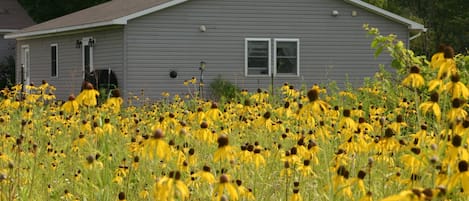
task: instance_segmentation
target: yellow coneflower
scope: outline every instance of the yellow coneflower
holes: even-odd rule
[[[410,69],[410,74],[402,81],[402,85],[414,88],[419,88],[425,85],[425,81],[421,74],[420,76],[420,71],[419,67],[415,66],[412,66]]]
[[[205,165],[202,170],[197,172],[192,175],[193,176],[197,178],[197,177],[206,182],[209,184],[212,184],[216,182],[215,176],[211,173],[211,168],[209,166]]]
[[[344,111],[343,109],[343,117],[340,119],[339,124],[339,129],[346,129],[352,132],[354,132],[357,128],[357,124],[351,117],[351,111],[349,109],[345,109]]]
[[[448,77],[452,75],[457,73],[458,70],[457,69],[456,64],[454,60],[454,49],[450,46],[446,46],[444,49],[444,61],[441,61],[440,67],[438,72],[437,77],[439,79],[443,79]]]
[[[251,189],[247,188],[243,185],[242,186],[242,181],[240,180],[236,180],[237,187],[238,191],[240,197],[243,197],[248,200],[255,200],[255,198],[253,194]]]
[[[157,129],[154,133],[150,138],[143,142],[143,152],[142,157],[154,158],[155,155],[161,159],[168,159],[170,156],[170,148],[167,142],[163,140],[164,136],[163,132],[161,129]]]
[[[293,193],[289,201],[303,201],[303,199],[300,193],[299,194],[299,189],[293,189]]]
[[[120,112],[121,107],[123,103],[123,99],[121,98],[120,91],[119,89],[113,89],[111,93],[111,97],[107,99],[105,103],[103,104],[103,108],[106,108],[110,110],[111,112],[116,113]]]
[[[451,96],[451,99],[460,98],[467,100],[469,97],[469,90],[461,81],[460,83],[460,78],[459,74],[455,73],[456,74],[451,75],[451,82],[447,83],[444,87],[444,91],[448,92]]]
[[[466,196],[469,195],[469,164],[466,160],[462,160],[458,162],[458,173],[452,177],[448,184],[448,190],[450,191],[456,187],[460,182],[464,193]]]
[[[457,122],[461,121],[466,118],[468,114],[467,111],[465,111],[464,107],[466,103],[465,102],[464,100],[457,98],[456,98],[452,100],[452,107],[449,112],[448,110],[447,117],[451,124],[452,123],[456,124]]]
[[[296,169],[304,176],[311,176],[316,177],[316,175],[313,170],[310,164],[312,160],[306,159],[302,162],[304,163]]]
[[[437,92],[433,92],[430,97],[430,100],[420,104],[419,108],[422,112],[424,114],[431,112],[435,115],[437,121],[440,121],[441,117],[441,111],[440,107],[438,103],[439,98],[439,94]]]
[[[236,187],[235,187],[233,183],[231,183],[229,178],[226,174],[222,174],[220,177],[219,182],[215,187],[213,196],[214,200],[220,200],[223,195],[225,195],[225,193],[228,193],[229,197],[229,200],[237,201],[239,198]]]
[[[99,96],[99,92],[98,91],[94,89],[93,84],[92,84],[88,82],[84,83],[84,88],[82,92],[76,97],[76,101],[77,101],[79,105],[87,106],[89,107],[98,105],[97,104],[97,97]]]
[[[441,64],[445,61],[444,55],[444,51],[445,45],[440,45],[438,49],[438,52],[432,55],[431,60],[431,61],[430,65],[432,69],[436,69],[440,68]]]
[[[234,160],[235,158],[235,152],[233,147],[229,145],[229,140],[227,135],[223,134],[219,136],[217,141],[218,143],[218,148],[214,154],[213,161],[216,162],[221,160],[230,161]]]
[[[404,119],[403,115],[399,115],[396,117],[396,121],[391,123],[388,127],[389,128],[390,128],[398,135],[402,134],[401,133],[401,128],[406,127],[407,127],[407,123],[404,120]]]
[[[253,151],[254,155],[253,154],[252,159],[255,165],[256,169],[258,169],[260,167],[265,165],[266,163],[266,162],[262,154],[261,155],[261,150],[259,148],[255,148]]]
[[[309,102],[305,105],[303,107],[300,111],[300,116],[303,118],[317,118],[322,114],[323,114],[328,111],[329,105],[329,104],[324,101],[319,99],[319,90],[315,89],[312,89],[308,91],[307,96],[309,100]]]
[[[74,114],[78,111],[79,107],[79,105],[77,101],[76,102],[75,97],[73,94],[68,97],[68,101],[65,102],[62,106],[63,111],[68,114]]]
[[[365,195],[366,191],[364,180],[365,176],[366,176],[366,172],[362,170],[360,170],[356,178],[352,178],[350,182],[351,187],[352,186],[357,185],[358,188],[362,194],[363,195]]]

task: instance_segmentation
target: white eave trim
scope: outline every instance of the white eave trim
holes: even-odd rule
[[[36,31],[20,33],[15,34],[15,33],[8,34],[3,37],[6,39],[10,39],[28,37],[40,35],[51,34],[69,31],[73,31],[82,29],[86,29],[112,25],[123,25],[127,24],[128,20],[134,19],[154,12],[186,2],[187,0],[173,0],[141,11],[122,17],[114,19],[109,21],[86,24],[66,27],[51,29]]]
[[[10,33],[18,31],[18,29],[0,29],[0,33],[4,34],[5,33]]]
[[[403,17],[383,9],[370,4],[362,1],[360,0],[344,0],[344,1],[352,4],[370,11],[387,18],[400,23],[408,25],[408,30],[426,31],[426,28],[421,24]]]
[[[36,31],[21,33],[14,33],[8,34],[3,37],[6,39],[10,39],[35,36],[39,35],[50,34],[51,34],[69,31],[72,31],[82,29],[86,29],[99,27],[111,25],[122,25],[121,23],[114,20],[109,21],[87,24],[80,25],[51,29]]]

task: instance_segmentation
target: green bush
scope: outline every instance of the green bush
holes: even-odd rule
[[[5,57],[3,61],[1,61],[0,66],[0,89],[2,89],[6,87],[11,87],[15,82],[15,60],[13,56],[7,56],[9,57]]]
[[[210,83],[210,87],[212,95],[216,99],[220,100],[221,99],[232,100],[239,96],[240,90],[239,88],[229,81],[225,80],[220,76],[217,77],[217,78]]]

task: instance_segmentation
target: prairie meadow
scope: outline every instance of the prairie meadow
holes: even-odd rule
[[[468,102],[469,98],[468,80],[469,56],[461,54],[455,55],[450,46],[445,46],[429,60],[421,56],[416,56],[392,35],[382,36],[377,29],[364,26],[373,39],[371,45],[377,54],[390,53],[395,72],[380,70],[374,76],[365,80],[363,86],[338,88],[332,83],[327,85],[295,86],[286,83],[281,87],[269,90],[240,91],[234,99],[218,101],[201,99],[194,95],[164,93],[162,100],[151,102],[134,95],[123,100],[117,90],[105,102],[97,104],[96,96],[99,92],[89,85],[76,97],[72,96],[65,103],[55,100],[54,87],[45,82],[38,86],[16,86],[2,90],[0,117],[0,200],[140,200],[171,201],[184,200],[215,201],[281,200],[285,201],[324,200],[390,201],[395,200],[466,200],[469,196]],[[198,82],[195,78],[184,83],[190,92]]]

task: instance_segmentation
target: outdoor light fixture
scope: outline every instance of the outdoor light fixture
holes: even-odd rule
[[[200,62],[199,70],[203,72],[205,69],[206,65],[207,64],[203,61]]]
[[[199,28],[200,31],[202,32],[206,32],[207,29],[205,25],[201,25]]]
[[[339,15],[339,11],[337,10],[333,10],[331,14],[333,16],[338,16]]]
[[[92,38],[90,38],[88,42],[88,44],[90,47],[94,47],[95,43],[95,40]]]
[[[76,40],[76,48],[81,48],[82,44],[82,41],[80,40]]]

